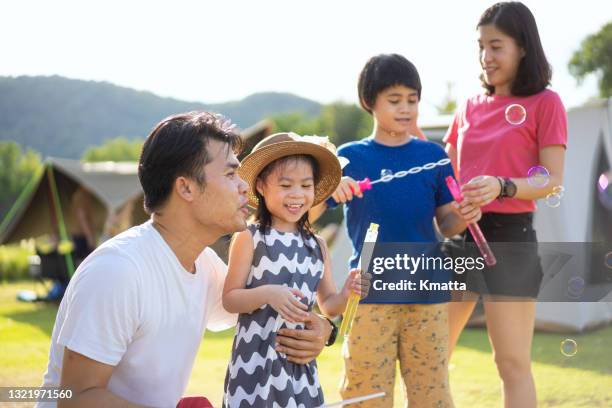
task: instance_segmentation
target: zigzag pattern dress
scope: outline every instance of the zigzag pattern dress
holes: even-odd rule
[[[316,361],[305,364],[297,364],[287,361],[284,355],[274,350],[276,320],[281,318],[271,306],[264,305],[252,313],[244,313],[239,315],[231,356],[225,379],[223,407],[230,408],[264,407],[275,408],[309,408],[323,406],[323,394],[318,381]],[[272,228],[263,236],[254,224],[249,227],[254,243],[254,254],[246,288],[253,288],[268,284],[283,285],[299,289],[306,297],[302,300],[311,310],[315,301],[316,290],[323,273],[323,260],[321,251],[314,238],[309,238],[306,243],[298,233],[280,232]],[[283,321],[282,327],[303,328],[303,324],[291,324]]]

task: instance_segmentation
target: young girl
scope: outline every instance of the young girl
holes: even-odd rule
[[[315,143],[323,139],[301,137],[295,134],[281,133],[269,136],[256,145],[251,154],[244,159],[239,170],[240,176],[250,184],[249,203],[256,208],[255,223],[236,236],[230,248],[228,273],[223,294],[223,305],[229,312],[240,313],[230,362],[226,373],[224,407],[320,407],[323,403],[323,395],[318,381],[316,361],[298,365],[275,350],[275,333],[279,325],[302,328],[300,323],[312,308],[316,299],[321,311],[328,316],[336,316],[343,312],[351,291],[361,293],[362,287],[359,269],[352,269],[342,289],[338,294],[332,278],[327,247],[322,239],[314,235],[308,221],[308,210],[328,197],[340,182],[341,169],[338,159],[328,147]]]
[[[543,51],[534,17],[526,6],[518,2],[506,2],[493,5],[483,13],[478,24],[482,84],[486,92],[468,100],[458,112],[445,138],[447,152],[464,186],[464,197],[473,203],[482,206],[483,216],[479,225],[489,242],[517,242],[508,253],[496,251],[497,265],[481,274],[466,272],[467,289],[477,294],[470,301],[451,303],[449,313],[451,351],[475,306],[478,295],[482,294],[489,336],[499,374],[503,383],[504,407],[536,407],[536,394],[531,369],[530,357],[535,315],[535,303],[542,277],[542,271],[535,245],[518,245],[522,242],[537,243],[532,223],[536,200],[555,193],[562,183],[564,158],[567,139],[566,113],[558,95],[547,88],[551,78],[551,70]],[[468,233],[465,240],[474,241]],[[529,178],[535,174],[539,179]]]

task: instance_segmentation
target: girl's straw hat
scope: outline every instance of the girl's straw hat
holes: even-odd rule
[[[326,137],[312,136],[303,136],[293,133],[278,133],[269,136],[257,143],[250,154],[243,159],[237,173],[250,185],[248,196],[250,205],[254,207],[258,206],[258,200],[255,194],[257,177],[266,166],[277,159],[292,155],[311,155],[319,165],[319,179],[314,187],[315,193],[313,206],[323,201],[333,193],[339,184],[342,174],[341,165],[335,153],[335,147]]]

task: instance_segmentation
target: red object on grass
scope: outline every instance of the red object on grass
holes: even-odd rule
[[[200,396],[193,396],[189,397],[185,397],[181,398],[181,399],[177,405],[177,408],[214,408],[213,406],[207,398]]]

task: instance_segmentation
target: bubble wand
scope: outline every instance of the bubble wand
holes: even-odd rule
[[[497,261],[484,236],[478,224],[474,223],[475,224],[468,224],[467,226],[479,250],[488,266],[494,266]],[[452,176],[447,176],[445,180],[448,188],[455,200],[459,203],[463,201],[463,196],[457,183]]]
[[[371,222],[367,231],[359,260],[358,266],[359,270],[363,264],[367,269],[373,250],[373,246],[377,239],[379,225]],[[341,335],[347,335],[352,325],[352,322],[355,316],[358,305],[361,298],[360,294],[351,293],[342,323],[339,331]],[[365,245],[369,243],[372,245]],[[365,262],[361,262],[364,260],[365,258]]]

